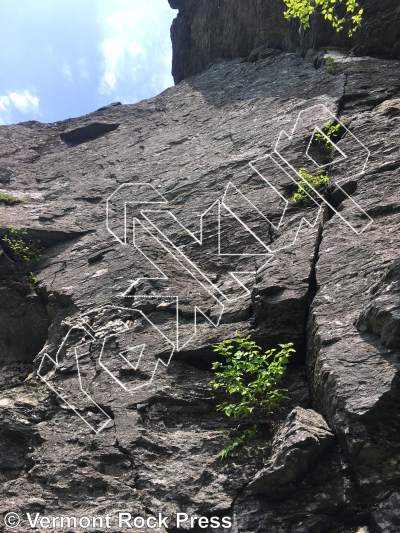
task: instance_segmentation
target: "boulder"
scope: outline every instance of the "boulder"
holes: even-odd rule
[[[400,494],[396,492],[379,504],[372,514],[374,529],[377,533],[398,533],[400,530]]]
[[[258,472],[249,485],[249,489],[274,497],[285,496],[295,489],[295,483],[303,477],[333,440],[334,436],[323,417],[312,409],[305,409],[298,407],[291,411],[284,423],[279,428],[272,442],[272,451],[270,457],[262,470]]]

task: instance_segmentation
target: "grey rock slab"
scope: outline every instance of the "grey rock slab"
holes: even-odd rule
[[[9,276],[13,274],[13,263],[11,260],[1,248],[0,253],[0,277],[4,277]]]
[[[118,128],[119,124],[111,124],[103,122],[92,122],[86,126],[83,126],[79,128],[72,129],[60,134],[60,138],[67,143],[80,144],[87,141],[91,140],[114,130]]]
[[[2,511],[85,514],[104,514],[109,511],[223,513],[234,517],[234,531],[319,532],[345,525],[366,508],[358,496],[353,473],[365,494],[366,481],[378,490],[367,492],[375,506],[397,482],[398,469],[392,466],[397,454],[397,355],[382,345],[377,334],[358,331],[353,324],[375,296],[368,292],[398,256],[398,160],[396,79],[397,62],[373,61],[377,71],[371,78],[376,99],[367,105],[360,94],[369,72],[352,74],[350,64],[335,76],[294,54],[262,51],[255,62],[222,61],[154,98],[134,105],[108,106],[86,116],[53,124],[28,123],[0,127],[1,188],[10,195],[32,198],[28,204],[0,205],[0,233],[3,237],[10,224],[27,230],[30,238],[40,238],[45,246],[44,257],[37,265],[35,292],[24,296],[1,280],[4,325],[32,301],[37,306],[33,323],[45,313],[47,323],[42,345],[29,345],[29,363],[2,363],[2,390],[0,400],[3,447],[15,440],[16,450],[2,470]],[[341,441],[326,450],[297,483],[300,489],[279,503],[246,488],[267,459],[272,438],[268,416],[253,421],[261,426],[260,445],[249,444],[237,450],[227,462],[219,461],[225,438],[219,433],[236,423],[215,410],[222,397],[210,388],[213,345],[238,333],[251,334],[264,349],[293,338],[303,358],[307,346],[313,408],[324,415]],[[290,131],[300,111],[322,103],[333,113],[342,112],[342,119],[372,152],[366,174],[351,179],[353,196],[375,221],[366,232],[357,237],[338,216],[316,206],[306,209],[290,204],[285,213],[285,229],[293,236],[304,218],[299,246],[276,252],[289,243],[236,193],[230,182],[275,224],[297,186],[277,172],[268,176],[283,196],[278,200],[248,163],[271,153],[281,130]],[[261,257],[218,256],[217,215],[211,208],[204,220],[204,241],[198,244],[200,216],[227,192],[226,201],[246,217],[247,228],[225,209],[222,222],[225,252],[262,251]],[[151,384],[129,393],[115,379],[127,386],[142,384],[159,357],[164,361],[168,353],[157,331],[145,321],[144,314],[171,339],[175,335],[178,310],[182,348],[166,368],[161,365]],[[294,369],[287,377],[290,400],[286,408],[309,407],[305,369]],[[110,221],[117,236],[124,228],[124,203],[127,199],[127,243],[122,244],[106,230],[106,201],[124,183],[153,185],[110,200]],[[45,353],[54,358],[71,328],[79,324],[95,328],[93,343],[87,331],[77,327],[62,347],[58,371],[47,360],[43,374],[60,394],[68,395],[70,407],[35,374]],[[152,347],[139,373],[121,361],[120,354],[134,337]],[[79,144],[65,143],[59,136],[98,123],[119,124],[118,128]],[[364,225],[366,218],[352,208],[351,199],[336,196],[335,209],[347,219]],[[295,170],[303,163],[305,135],[284,146]],[[159,193],[168,201],[167,207],[192,234],[186,233],[171,215],[148,213],[150,203]],[[71,408],[96,424],[106,412],[111,421],[99,435],[94,434]],[[92,395],[103,415],[81,390],[74,348],[78,349],[84,390]],[[4,358],[10,360],[25,337],[13,335]],[[109,373],[99,364],[102,341],[108,334],[114,337],[105,345]],[[216,294],[228,296],[219,328],[210,324],[222,309]],[[208,291],[192,277],[196,266],[207,277]],[[342,103],[347,81],[357,99]],[[205,315],[198,316],[196,336],[192,338],[196,305]],[[240,278],[242,285],[229,274],[233,272],[257,272]],[[191,261],[184,266],[175,259],[180,250]],[[137,241],[141,251],[133,245],[133,217]],[[347,170],[357,167],[353,157]],[[304,325],[309,317],[307,338]]]

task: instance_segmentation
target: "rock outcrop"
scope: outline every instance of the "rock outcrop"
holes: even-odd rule
[[[236,20],[209,10],[216,24],[207,26],[201,10],[214,4],[228,10],[227,2],[179,2],[180,14],[172,30],[177,33],[184,18],[193,33],[188,48],[174,40],[175,76],[187,78],[155,98],[132,105],[110,105],[86,116],[52,124],[32,122],[0,127],[0,181],[2,192],[32,201],[11,205],[0,202],[0,237],[6,233],[10,223],[44,244],[44,257],[32,268],[38,282],[30,290],[16,280],[9,261],[0,253],[0,364],[0,441],[1,513],[16,512],[23,518],[16,531],[28,530],[27,513],[49,516],[113,516],[112,531],[130,530],[115,519],[119,511],[137,516],[168,515],[168,531],[227,531],[224,527],[204,528],[186,522],[177,530],[174,517],[179,512],[198,517],[230,517],[234,533],[352,533],[363,527],[374,533],[395,532],[399,522],[398,497],[400,478],[399,404],[398,281],[400,219],[400,60],[318,51],[315,63],[285,50],[278,41],[264,41],[252,27],[253,3],[240,16],[244,49],[227,53],[217,40],[213,54],[193,50],[197,32],[214,36],[217,26],[227,43],[233,40],[227,26]],[[225,396],[210,386],[214,344],[237,333],[250,334],[265,350],[292,341],[296,350],[284,382],[289,397],[279,418],[256,415],[245,422],[260,425],[259,441],[237,448],[226,461],[219,460],[225,439],[221,433],[235,424],[215,409]],[[289,201],[297,190],[295,171],[305,166],[315,173],[324,156],[309,147],[316,126],[322,131],[332,113],[342,124],[329,165],[329,184],[319,199],[303,205]],[[269,3],[263,21],[275,26],[276,38],[285,41],[280,9]],[[375,23],[397,10],[395,2],[384,2]],[[389,34],[377,53],[398,54]],[[226,57],[194,76],[216,56]],[[334,57],[334,68],[327,71],[326,56]],[[380,4],[366,1],[366,10]],[[232,10],[244,3],[231,1]]]

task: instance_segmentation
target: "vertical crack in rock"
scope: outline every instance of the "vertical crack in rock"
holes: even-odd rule
[[[316,272],[316,268],[319,257],[319,252],[323,236],[323,231],[325,220],[325,212],[329,213],[329,208],[327,207],[324,213],[324,218],[318,229],[315,245],[314,255],[312,260],[307,297],[306,311],[304,319],[304,342],[306,354],[307,354],[309,343],[309,335],[307,326],[309,321],[310,311],[312,303],[318,291],[318,284]],[[308,365],[306,365],[306,369],[307,385],[310,396],[311,397],[310,383]]]
[[[348,79],[348,75],[349,74],[345,73],[344,74],[343,93],[338,103],[337,115],[336,115],[338,119],[340,119],[342,112],[344,108],[345,101],[346,89]]]
[[[315,246],[314,255],[312,259],[311,268],[309,279],[309,285],[307,303],[306,313],[305,320],[305,335],[306,333],[306,326],[308,321],[309,311],[313,300],[318,290],[318,286],[316,272],[316,267],[319,257],[319,252],[323,236],[323,228],[324,224],[323,223],[319,226],[316,238]]]

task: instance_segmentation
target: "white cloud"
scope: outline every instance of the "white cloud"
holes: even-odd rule
[[[86,56],[82,56],[78,59],[77,64],[79,73],[81,77],[87,80],[91,79],[90,78],[90,71],[88,70]]]
[[[9,98],[16,108],[21,112],[25,114],[29,114],[30,113],[35,114],[39,114],[39,98],[31,94],[28,90],[26,90],[19,92],[13,92],[9,94]]]
[[[100,44],[104,55],[103,66],[104,71],[101,79],[99,91],[104,94],[109,94],[115,90],[119,73],[119,64],[122,61],[124,53],[124,46],[120,39],[117,38],[112,40],[105,40]]]
[[[0,125],[10,124],[13,120],[12,112],[16,109],[24,114],[32,114],[33,116],[40,115],[39,110],[39,98],[31,94],[28,90],[20,91],[8,92],[8,95],[0,95]]]
[[[69,64],[67,61],[64,61],[62,72],[63,76],[69,81],[72,82],[73,80],[73,76],[70,65]]]
[[[4,125],[8,123],[10,123],[11,119],[11,103],[8,97],[6,96],[1,96],[0,94],[0,125]]]
[[[153,96],[172,84],[172,79],[170,75],[171,62],[167,66],[164,62],[165,52],[170,55],[171,45],[168,33],[171,18],[171,11],[167,3],[162,0],[147,0],[146,9],[142,9],[141,3],[129,2],[129,8],[104,17],[104,38],[100,45],[100,49],[103,57],[99,89],[99,93],[116,96],[123,87],[129,87],[130,98],[136,101],[145,97]],[[131,92],[135,86],[135,95]],[[156,72],[156,79],[151,79]],[[164,34],[166,28],[168,35]]]
[[[142,48],[140,44],[135,41],[132,41],[129,46],[129,50],[132,55],[137,55],[140,53],[146,54],[147,52],[148,51],[144,48]]]
[[[135,14],[130,11],[120,11],[107,18],[107,23],[116,29],[118,33],[124,32],[127,27],[131,29],[136,29],[139,17]]]
[[[0,111],[4,112],[7,111],[10,105],[10,101],[8,97],[6,96],[0,96]]]
[[[126,75],[128,62],[132,62],[131,56],[137,57],[139,55],[145,56],[148,51],[138,43],[130,40],[130,36],[123,33],[110,39],[104,40],[101,44],[101,48],[104,56],[103,65],[103,73],[101,79],[99,91],[103,94],[110,94],[116,90],[118,79],[122,78]],[[132,20],[128,19],[127,26],[132,28]],[[119,22],[116,27],[120,30],[121,26]]]
[[[137,21],[135,15],[129,11],[120,11],[106,18],[108,38],[101,43],[101,49],[104,57],[102,65],[103,72],[100,82],[99,92],[103,94],[110,94],[116,90],[117,83],[117,79],[121,77],[121,73],[124,69],[125,58],[130,49],[131,44],[133,44],[133,50],[141,47],[137,43],[131,43],[130,35],[132,34],[132,30],[136,29]]]

